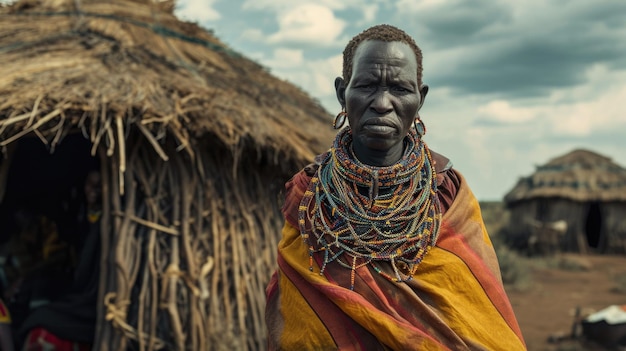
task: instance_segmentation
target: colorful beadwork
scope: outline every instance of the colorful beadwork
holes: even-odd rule
[[[345,128],[337,136],[330,151],[326,154],[302,199],[299,209],[300,232],[310,251],[310,270],[315,253],[322,255],[321,275],[329,263],[334,262],[352,270],[350,288],[354,289],[354,275],[357,268],[370,264],[375,271],[391,281],[398,282],[408,281],[428,251],[436,242],[441,220],[441,211],[437,193],[436,175],[430,152],[425,144],[412,130],[405,140],[405,150],[402,158],[394,165],[387,167],[375,167],[363,164],[352,153],[352,135],[349,128]],[[376,261],[389,261],[394,271],[394,276],[385,273],[375,265]],[[404,262],[407,273],[401,272],[398,268],[397,262]]]

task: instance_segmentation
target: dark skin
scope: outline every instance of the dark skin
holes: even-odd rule
[[[339,76],[335,81],[336,94],[339,102],[346,110],[353,137],[353,150],[358,160],[367,165],[381,167],[392,165],[399,161],[403,154],[404,148],[403,142],[416,118],[428,91],[428,85],[418,86],[417,75],[417,62],[414,53],[407,44],[399,42],[386,42],[374,40],[368,40],[359,44],[353,59],[353,72],[351,80],[347,83]]]

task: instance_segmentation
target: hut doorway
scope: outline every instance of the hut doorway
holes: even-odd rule
[[[100,166],[99,158],[90,156],[91,142],[78,133],[66,136],[53,152],[40,138],[27,136],[9,145],[6,158],[1,159],[0,195],[0,225],[3,229],[0,233],[0,293],[9,308],[12,318],[12,328],[16,333],[24,321],[34,310],[65,295],[73,280],[75,268],[79,259],[78,246],[83,245],[84,239],[77,229],[76,220],[83,201],[83,184],[89,171],[98,170]],[[18,345],[23,340],[15,339]]]
[[[593,248],[600,252],[603,252],[603,250],[606,246],[605,239],[602,234],[602,214],[601,207],[599,202],[592,202],[587,205],[586,217],[584,218],[585,224],[584,222],[585,233],[587,240],[588,245]]]

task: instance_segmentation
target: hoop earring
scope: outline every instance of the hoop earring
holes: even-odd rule
[[[414,120],[414,127],[416,131],[420,138],[426,134],[426,129],[425,125],[419,116]]]
[[[334,129],[338,129],[342,128],[345,123],[346,119],[347,113],[345,110],[345,108],[342,108],[342,111],[336,116],[334,121],[333,123],[333,127]]]

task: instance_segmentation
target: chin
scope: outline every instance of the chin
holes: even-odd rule
[[[374,138],[372,137],[368,138],[364,144],[368,149],[375,150],[379,152],[391,150],[399,143],[396,136],[392,137],[388,137],[380,138],[382,137]]]

